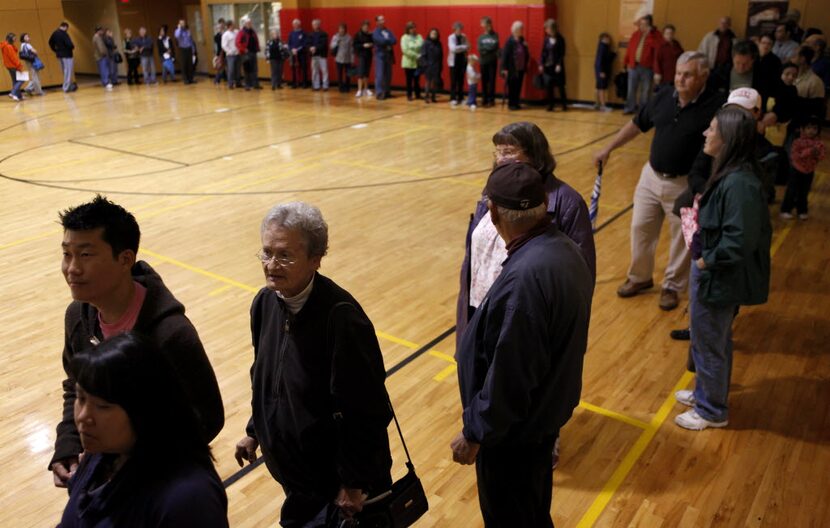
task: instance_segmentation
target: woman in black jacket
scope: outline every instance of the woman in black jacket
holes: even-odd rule
[[[556,23],[553,19],[548,19],[544,24],[545,34],[540,63],[539,72],[545,76],[548,106],[546,111],[553,111],[555,102],[554,93],[554,87],[558,88],[563,112],[567,110],[565,88],[565,75],[564,60],[566,45],[564,38],[558,31]]]
[[[520,109],[520,99],[523,81],[528,64],[529,58],[528,48],[523,36],[523,23],[520,21],[515,21],[511,27],[511,35],[507,40],[503,49],[501,74],[505,81],[508,94],[508,107],[511,111]]]
[[[213,465],[210,448],[197,418],[172,367],[151,342],[130,331],[105,341],[93,349],[76,355],[71,359],[70,368],[76,381],[77,397],[74,408],[74,417],[84,449],[83,460],[69,483],[69,499],[60,522],[60,528],[112,526],[129,527],[194,526],[227,528],[227,498],[221,481]]]
[[[371,97],[372,93],[369,87],[369,75],[371,68],[373,50],[374,44],[372,34],[370,30],[370,24],[369,20],[364,20],[359,31],[355,35],[353,39],[354,54],[357,62],[357,89],[356,97],[360,97],[364,95]]]
[[[436,96],[435,92],[440,86],[441,75],[443,63],[443,48],[440,39],[439,31],[435,28],[429,30],[428,38],[424,42],[419,63],[419,67],[424,75],[426,80],[425,85],[425,94],[424,99],[426,103],[436,102]]]

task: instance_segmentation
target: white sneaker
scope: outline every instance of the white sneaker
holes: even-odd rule
[[[806,213],[802,214],[799,214],[798,216],[799,220],[800,220],[804,221],[808,219],[808,214]]]
[[[452,107],[456,107],[458,104],[459,103],[455,100],[451,100],[450,103],[450,104]]]
[[[374,94],[373,93],[371,90],[367,89],[364,92],[364,96],[369,97],[370,97]]]
[[[477,107],[475,104],[471,104],[473,105],[469,105],[469,109],[472,111],[475,111]]]
[[[779,216],[780,216],[780,218],[785,220],[789,220],[793,219],[793,215],[791,213],[785,212],[781,212]]]
[[[728,421],[714,422],[709,421],[703,418],[693,409],[692,409],[675,417],[675,423],[679,426],[686,429],[698,431],[711,427],[712,428],[722,428],[728,426]]]
[[[20,100],[20,98],[15,95],[11,93],[8,94],[11,99],[17,102],[21,101]]]
[[[107,84],[105,88],[106,90],[111,91],[113,89],[113,85],[110,83],[111,84]]]
[[[607,106],[602,106],[600,109],[600,111],[605,113],[610,112],[614,111],[613,110],[611,107]]]
[[[363,94],[363,92],[362,90],[358,90],[355,95],[356,98],[360,98]]]
[[[676,401],[684,405],[691,407],[695,405],[696,401],[693,390],[678,390],[675,394]]]

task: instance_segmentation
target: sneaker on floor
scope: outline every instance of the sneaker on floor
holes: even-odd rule
[[[475,104],[471,104],[473,105],[469,105],[469,109],[472,111],[475,111],[477,107]]]
[[[363,91],[362,90],[358,90],[355,94],[355,97],[358,98],[362,96],[363,95]]]
[[[105,89],[109,91],[112,91],[113,87],[113,84],[110,83],[105,86]]]
[[[804,221],[808,219],[808,214],[806,213],[802,214],[799,214],[798,216],[799,220],[800,220]]]
[[[11,93],[8,93],[9,97],[16,102],[19,102],[20,100],[21,99],[17,96]]]
[[[450,103],[451,106],[454,107],[458,105],[458,102],[455,100],[451,100]]]
[[[367,89],[364,92],[364,96],[369,97],[370,97],[374,94],[373,93],[371,90]]]
[[[675,393],[675,398],[677,402],[692,408],[695,405],[696,401],[693,390],[680,390]]]
[[[689,430],[700,431],[709,428],[722,428],[728,426],[728,421],[716,422],[709,421],[703,418],[697,413],[695,409],[691,409],[675,417],[675,421],[676,425]]]
[[[786,220],[790,220],[794,218],[792,214],[787,212],[781,212],[779,216],[781,217],[779,218]]]
[[[614,110],[609,106],[604,106],[600,108],[600,111],[603,112],[608,113],[606,112],[611,112]]]

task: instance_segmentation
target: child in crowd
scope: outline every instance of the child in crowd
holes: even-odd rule
[[[804,220],[808,219],[808,206],[807,199],[814,177],[814,172],[817,165],[825,156],[825,148],[819,136],[821,119],[816,116],[810,116],[802,121],[799,130],[799,137],[793,141],[790,154],[790,174],[784,199],[782,203],[780,216],[784,219],[793,219],[791,212],[794,206],[797,210],[799,219]]]
[[[596,99],[595,109],[605,112],[611,111],[611,108],[607,106],[607,100],[608,88],[611,78],[611,71],[613,62],[617,55],[612,49],[612,43],[610,33],[604,32],[600,34],[594,65],[596,81]]]
[[[477,89],[481,76],[478,69],[478,62],[479,64],[478,56],[474,54],[470,54],[468,57],[468,62],[466,70],[466,76],[469,90],[469,94],[466,103],[472,112],[476,109]]]

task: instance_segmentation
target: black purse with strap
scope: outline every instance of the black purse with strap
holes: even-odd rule
[[[407,472],[402,478],[392,483],[390,489],[369,498],[364,502],[362,511],[354,516],[351,520],[341,520],[336,522],[336,526],[343,527],[380,528],[405,528],[411,526],[427,512],[429,507],[425,491],[417,474],[392,404],[387,392],[387,402],[397,429],[407,460],[406,464]],[[338,302],[331,309],[327,325],[330,331],[331,325],[332,313],[339,307],[346,305],[354,307],[350,302]],[[335,420],[343,419],[341,413],[335,413]]]

